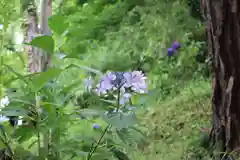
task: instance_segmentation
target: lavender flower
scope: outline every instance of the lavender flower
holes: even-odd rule
[[[99,84],[98,83],[97,88],[96,90],[98,94],[106,94],[107,92],[108,91],[112,89],[113,89],[114,85],[113,87],[112,81],[116,79],[116,75],[114,75],[114,74],[110,72],[106,72],[108,73],[102,77]]]
[[[123,94],[120,100],[120,105],[124,105],[124,104],[128,103],[131,97],[131,94],[127,93]]]
[[[101,126],[98,124],[93,124],[92,128],[93,126],[93,129],[99,129]]]
[[[134,72],[130,73],[129,72],[124,74],[124,76],[126,79],[125,87],[129,87],[134,91],[138,93],[146,93],[147,91],[147,85],[145,80],[147,79],[142,72],[143,71],[132,71]]]
[[[114,72],[114,73],[116,77],[116,79],[112,81],[113,86],[116,88],[121,88],[126,82],[126,80],[124,76],[124,72]]]
[[[100,82],[97,86],[97,88],[96,90],[98,94],[106,94],[107,92],[108,91],[113,90],[120,89],[121,93],[124,93],[126,88],[130,88],[134,91],[140,93],[145,93],[147,90],[146,78],[142,72],[140,71],[135,71],[131,72],[109,72],[101,78]]]
[[[181,44],[179,42],[175,41],[174,43],[173,41],[172,48],[173,50],[177,50],[181,48]]]

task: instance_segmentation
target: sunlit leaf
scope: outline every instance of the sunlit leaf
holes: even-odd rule
[[[133,113],[112,113],[112,115],[107,115],[103,116],[103,118],[107,123],[112,125],[113,126],[114,126],[119,129],[127,128],[136,124],[137,122],[136,115]]]
[[[81,80],[77,80],[77,81],[65,87],[60,90],[59,89],[59,94],[67,93],[71,91],[73,89],[79,84],[83,81]]]
[[[9,83],[11,83],[13,81],[18,79],[21,80],[27,84],[29,84],[29,82],[27,78],[26,76],[25,78],[25,76],[18,73],[10,66],[6,65],[4,65],[9,71],[10,72],[14,74],[17,78],[16,78],[9,80],[8,84]]]
[[[53,53],[54,51],[54,47],[55,43],[52,37],[53,36],[39,36],[35,38],[29,43],[26,43],[29,45],[40,48],[45,51],[49,53]]]
[[[27,116],[27,110],[26,110],[22,108],[13,108],[7,107],[9,108],[6,108],[0,112],[2,114],[6,116]]]
[[[46,83],[60,75],[60,74],[62,71],[61,69],[55,68],[49,68],[46,72],[42,72],[39,74],[37,74],[34,78],[33,76],[32,83],[34,86],[35,91],[36,91],[42,88]]]
[[[25,141],[30,139],[31,138],[35,135],[35,131],[33,130],[34,129],[28,126],[22,126],[18,128],[17,128],[14,133],[13,136],[13,138],[17,138],[18,142],[21,143]]]
[[[26,150],[21,146],[20,145],[16,147],[15,150],[15,151],[17,155],[21,155],[21,158],[24,158],[25,160],[34,159],[36,158],[30,151]]]
[[[96,74],[101,76],[102,75],[103,75],[100,71],[86,66],[72,64],[67,67],[66,68],[66,69],[71,68],[77,68],[85,70]]]
[[[84,117],[100,116],[101,112],[97,110],[91,109],[83,109],[79,111],[80,113],[79,114]]]
[[[61,35],[65,32],[69,25],[65,20],[63,16],[58,15],[55,15],[51,16],[48,20],[48,24],[51,30],[55,33],[59,35]]]

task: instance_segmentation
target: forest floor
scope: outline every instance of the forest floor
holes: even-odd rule
[[[132,154],[134,160],[181,160],[179,159],[187,160],[208,159],[206,152],[200,145],[201,140],[201,128],[206,128],[210,127],[210,122],[211,108],[210,104],[211,98],[211,94],[210,83],[207,81],[197,81],[189,84],[188,87],[183,88],[181,92],[178,96],[168,98],[164,101],[149,110],[148,113],[143,113],[145,114],[140,117],[144,117],[141,123],[146,126],[147,130],[147,145],[145,145],[141,151],[135,152]]]

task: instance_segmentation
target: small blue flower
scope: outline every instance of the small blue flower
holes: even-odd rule
[[[168,48],[168,56],[173,56],[175,52],[176,51],[172,48]]]
[[[95,129],[99,129],[101,126],[98,124],[93,124],[92,128]]]
[[[181,48],[181,44],[179,42],[175,41],[176,42],[173,42],[172,46],[173,50],[177,50]]]

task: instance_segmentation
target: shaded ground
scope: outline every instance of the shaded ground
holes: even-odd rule
[[[151,109],[146,113],[144,113],[144,120],[141,122],[147,127],[146,132],[148,136],[146,143],[143,148],[141,153],[137,152],[133,154],[133,159],[144,160],[178,160],[182,159],[186,160],[201,159],[208,159],[206,151],[200,146],[201,138],[200,128],[205,127],[209,127],[210,121],[210,110],[211,112],[210,101],[211,96],[210,83],[207,81],[194,82],[187,87],[183,89],[181,93],[177,96],[173,98],[170,98]]]

